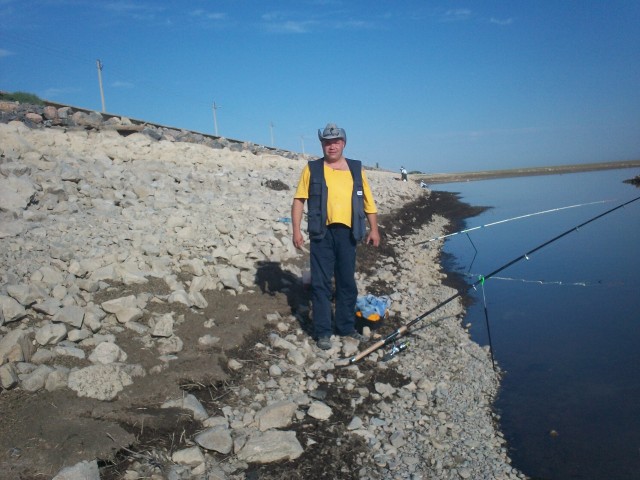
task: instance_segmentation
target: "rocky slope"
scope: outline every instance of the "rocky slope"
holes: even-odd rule
[[[0,127],[0,407],[3,412],[1,478],[196,478],[201,479],[286,478],[521,478],[511,466],[490,407],[499,385],[486,351],[471,341],[460,325],[462,306],[453,301],[432,321],[412,334],[410,351],[386,363],[378,351],[356,365],[341,369],[338,360],[356,353],[358,344],[336,338],[334,350],[320,352],[308,335],[309,301],[301,281],[308,257],[292,248],[288,220],[292,191],[306,159],[292,154],[201,137],[156,126],[129,128],[127,120],[52,108],[18,114],[8,105],[0,109],[13,112]],[[429,193],[386,172],[367,171],[382,217],[386,245],[376,252],[367,250],[360,255],[369,261],[358,277],[361,293],[389,294],[393,300],[391,320],[410,319],[451,295],[438,266],[438,249],[412,249],[414,242],[439,235],[448,223],[444,217],[432,214],[401,232],[394,230],[402,206],[415,199],[429,200]]]

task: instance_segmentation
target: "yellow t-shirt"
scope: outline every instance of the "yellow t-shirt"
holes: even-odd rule
[[[334,223],[340,223],[351,227],[351,216],[352,218],[351,206],[353,187],[353,180],[350,170],[335,170],[325,164],[324,167],[324,177],[328,188],[327,211],[327,225]],[[293,198],[304,199],[308,199],[309,186],[310,180],[310,170],[307,164],[303,170],[295,193]],[[377,208],[374,201],[364,169],[362,173],[364,208],[365,213],[377,213]]]

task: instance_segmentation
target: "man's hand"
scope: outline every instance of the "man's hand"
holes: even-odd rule
[[[292,205],[291,212],[293,234],[292,238],[293,244],[296,249],[301,249],[304,243],[304,238],[301,232],[301,223],[303,214],[305,199],[294,198]]]
[[[298,232],[294,231],[292,239],[294,247],[297,249],[301,249],[305,241],[303,236],[300,230],[296,231]]]
[[[368,235],[367,234],[366,244],[373,244],[374,247],[378,247],[380,244],[380,236],[378,231],[377,230],[375,231],[370,231]]]
[[[380,236],[378,228],[377,219],[377,214],[374,213],[370,214],[366,214],[370,227],[369,233],[366,239],[366,244],[373,244],[374,247],[378,247],[380,244]]]

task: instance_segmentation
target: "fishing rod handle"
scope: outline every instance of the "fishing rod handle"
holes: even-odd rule
[[[383,347],[385,344],[385,339],[382,339],[372,345],[366,349],[360,352],[356,355],[350,358],[349,364],[353,364],[357,362],[363,358],[379,348]]]
[[[386,345],[396,338],[400,336],[406,332],[408,328],[407,326],[403,326],[398,329],[388,336],[384,338],[373,344],[366,349],[354,356],[349,359],[349,364],[354,364],[374,351]]]

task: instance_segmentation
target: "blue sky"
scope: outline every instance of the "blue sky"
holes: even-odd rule
[[[316,130],[331,121],[347,129],[347,156],[384,168],[447,172],[640,159],[640,2],[634,0],[424,1],[326,0],[202,1],[127,0],[0,0],[0,90],[33,92],[42,98],[101,111],[96,59],[101,59],[106,112],[214,134],[213,101],[216,106],[219,135],[264,144],[300,152],[321,154]]]

